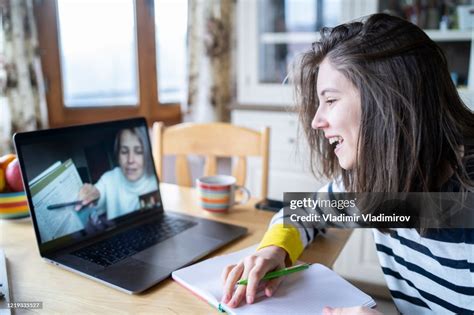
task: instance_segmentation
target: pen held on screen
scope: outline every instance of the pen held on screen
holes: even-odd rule
[[[73,206],[81,206],[80,210],[81,209],[84,207],[86,207],[96,202],[99,199],[95,199],[91,201],[85,204],[84,205],[82,200],[79,200],[70,202],[54,204],[47,206],[47,209],[50,210],[58,210],[66,207]]]
[[[83,201],[79,200],[77,201],[62,203],[55,204],[49,205],[47,207],[48,210],[56,210],[67,207],[72,206],[81,205]]]

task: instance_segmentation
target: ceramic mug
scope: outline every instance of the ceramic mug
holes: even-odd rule
[[[236,185],[236,177],[225,175],[218,175],[214,176],[207,176],[196,179],[196,187],[198,191],[200,206],[204,209],[211,212],[225,213],[233,206],[246,203],[250,198],[250,193],[248,189],[242,186]],[[243,200],[235,201],[235,193],[238,191],[242,191],[244,195]]]

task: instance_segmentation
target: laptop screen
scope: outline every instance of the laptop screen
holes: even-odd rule
[[[40,244],[76,241],[103,232],[131,219],[139,213],[153,211],[162,211],[161,198],[159,191],[159,184],[154,168],[147,126],[143,118],[130,120],[33,132],[16,135],[15,140],[29,199],[33,217],[39,238]]]

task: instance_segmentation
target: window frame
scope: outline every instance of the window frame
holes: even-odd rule
[[[44,0],[42,1],[34,1],[34,9],[38,32],[39,49],[46,90],[46,99],[48,106],[49,123],[51,127],[60,127],[70,125],[142,116],[146,117],[149,124],[155,121],[164,121],[167,125],[182,122],[181,107],[179,103],[160,103],[158,97],[158,82],[157,70],[155,30],[154,0],[135,0],[135,9],[137,48],[139,93],[139,105],[121,106],[69,108],[65,106],[63,99],[61,68],[60,61],[57,0]]]

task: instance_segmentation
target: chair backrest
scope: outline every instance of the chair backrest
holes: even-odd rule
[[[176,155],[176,177],[178,185],[192,187],[191,175],[186,155],[199,155],[205,157],[204,176],[216,175],[218,157],[237,157],[237,162],[231,174],[237,179],[237,185],[244,185],[247,171],[247,156],[260,156],[262,160],[261,197],[266,199],[268,188],[269,138],[269,127],[264,127],[260,132],[248,128],[236,126],[228,123],[209,123],[205,124],[189,123],[184,123],[165,128],[163,122],[154,122],[153,127],[153,153],[155,166],[161,179],[163,172],[163,155]]]

